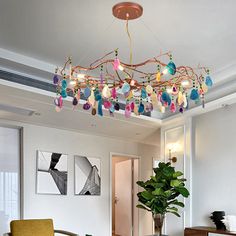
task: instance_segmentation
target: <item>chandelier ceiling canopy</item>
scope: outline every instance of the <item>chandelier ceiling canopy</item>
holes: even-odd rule
[[[210,87],[214,84],[209,74],[209,69],[201,66],[194,68],[184,65],[175,65],[171,52],[161,53],[155,57],[146,60],[137,64],[133,64],[132,39],[129,30],[129,20],[133,20],[139,18],[143,12],[143,8],[138,4],[130,2],[123,2],[115,5],[112,10],[115,17],[126,21],[126,30],[129,40],[130,53],[129,58],[129,62],[124,62],[119,59],[119,50],[117,49],[96,60],[86,67],[79,65],[73,65],[71,57],[67,60],[62,68],[57,68],[52,82],[56,85],[57,94],[55,99],[56,111],[61,111],[63,104],[63,100],[69,95],[73,95],[72,106],[76,107],[82,97],[87,101],[83,105],[83,110],[91,110],[92,115],[98,115],[103,116],[103,108],[108,110],[112,117],[115,112],[120,110],[120,105],[123,101],[125,105],[124,111],[125,117],[129,118],[131,114],[140,115],[146,112],[151,112],[155,109],[163,113],[167,110],[173,113],[178,112],[183,113],[189,106],[190,101],[197,103],[201,103],[204,108],[205,102],[205,95]]]

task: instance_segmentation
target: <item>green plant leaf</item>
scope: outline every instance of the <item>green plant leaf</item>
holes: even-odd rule
[[[173,178],[176,178],[183,175],[183,173],[179,171],[177,171],[173,174]]]
[[[170,184],[172,188],[173,187],[178,187],[181,183],[181,181],[177,179],[175,180],[171,180]]]
[[[140,204],[139,204],[135,207],[149,211],[151,211],[151,210],[144,206]]]
[[[141,194],[142,197],[148,200],[150,200],[155,196],[151,195],[153,194],[147,191],[143,191]]]
[[[165,194],[164,193],[164,191],[160,188],[156,188],[158,189],[154,189],[156,190],[151,193],[156,196],[161,195]]]
[[[180,217],[180,215],[176,212],[166,211],[173,214],[177,216],[178,217]]]
[[[182,196],[187,198],[189,195],[190,195],[188,190],[184,187],[178,187],[180,188],[176,188],[176,189]]]

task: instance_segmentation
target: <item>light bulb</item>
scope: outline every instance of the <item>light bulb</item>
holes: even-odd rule
[[[189,86],[190,84],[189,80],[183,80],[181,83],[182,86],[185,87]]]
[[[119,70],[123,71],[124,69],[124,67],[120,64],[118,67]]]
[[[166,68],[162,71],[162,72],[165,76],[168,72],[167,68]]]
[[[76,85],[76,81],[75,80],[71,80],[70,83],[70,85],[73,85],[71,86]]]
[[[171,94],[172,92],[172,88],[168,87],[166,90],[167,93]]]
[[[77,77],[79,79],[84,79],[85,78],[85,74],[78,74]]]
[[[135,80],[132,79],[130,83],[131,86],[134,86],[135,84]]]

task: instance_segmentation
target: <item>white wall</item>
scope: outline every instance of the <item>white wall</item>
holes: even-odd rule
[[[202,225],[208,225],[212,224],[209,218],[210,213],[216,210],[224,210],[228,214],[236,214],[236,164],[236,105],[227,108],[223,108],[197,117],[193,119],[194,130],[195,132],[194,139],[195,152],[193,158],[193,199],[192,214],[193,226]]]
[[[24,218],[53,218],[54,222],[56,228],[64,229],[76,232],[83,236],[87,233],[96,236],[110,235],[110,152],[122,153],[141,156],[141,173],[142,179],[148,178],[152,173],[152,157],[159,157],[159,147],[146,145],[96,136],[86,135],[68,131],[50,128],[31,125],[24,125],[23,143],[24,159]],[[36,151],[38,150],[59,152],[68,154],[68,192],[67,196],[43,195],[38,195],[35,193],[36,179]],[[102,183],[101,196],[74,196],[74,162],[73,155],[79,154],[94,157],[101,157],[101,179]],[[140,235],[144,235],[151,234],[152,228],[152,222],[150,214],[143,211],[140,214]]]

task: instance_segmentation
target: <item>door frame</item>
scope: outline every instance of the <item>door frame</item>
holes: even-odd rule
[[[117,156],[122,158],[123,157],[133,159],[138,159],[139,166],[138,169],[138,177],[140,180],[141,174],[141,156],[137,155],[126,154],[124,153],[110,152],[110,161],[109,159],[110,165],[109,163],[110,167],[109,179],[110,183],[109,200],[110,214],[109,218],[110,224],[110,236],[112,236],[112,173],[112,160],[113,156]],[[138,235],[140,235],[140,223],[138,219]],[[138,217],[140,220],[139,214],[140,214],[138,210]]]

